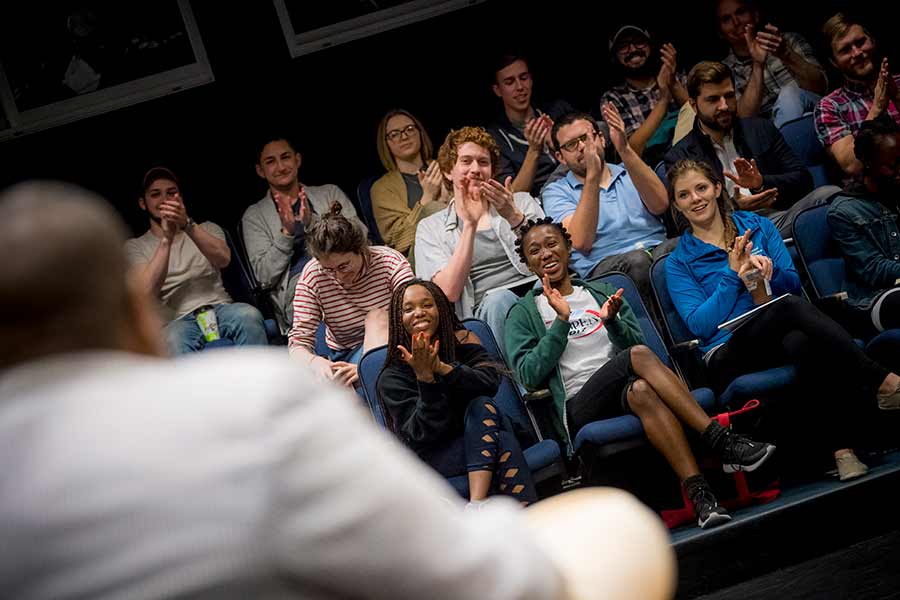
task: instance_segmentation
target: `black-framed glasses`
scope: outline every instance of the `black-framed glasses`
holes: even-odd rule
[[[560,149],[569,152],[574,152],[578,147],[580,143],[586,142],[589,136],[595,136],[598,132],[591,131],[566,142],[566,143],[560,145]]]
[[[418,132],[418,127],[414,124],[410,124],[405,127],[398,129],[396,129],[386,132],[385,136],[387,140],[394,142],[403,137],[408,137],[412,136],[416,132]]]

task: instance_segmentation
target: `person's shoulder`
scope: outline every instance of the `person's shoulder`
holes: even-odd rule
[[[399,171],[393,170],[386,172],[372,183],[371,188],[371,192],[376,192],[391,185],[399,176]]]
[[[405,256],[401,253],[393,248],[386,246],[370,246],[369,250],[377,260],[393,264],[396,263],[404,263],[408,262]]]
[[[555,99],[546,103],[541,107],[539,109],[550,116],[554,120],[556,120],[568,113],[573,112],[574,109],[570,103],[563,99]]]
[[[446,221],[450,211],[453,209],[452,205],[448,205],[440,210],[420,220],[417,227],[417,232],[422,231],[432,233],[439,228],[443,229],[443,225]]]

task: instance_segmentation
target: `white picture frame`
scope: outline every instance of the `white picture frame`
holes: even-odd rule
[[[9,52],[0,55],[0,142],[90,117],[209,83],[215,80],[188,0],[164,0],[177,5],[177,12],[171,7],[171,14],[180,14],[182,23],[172,23],[174,36],[186,35],[194,58],[193,62],[105,87],[101,83],[97,89],[66,98],[32,106],[20,107],[3,63]],[[147,6],[156,10],[163,0]]]
[[[356,17],[312,29],[298,31],[293,22],[287,3],[298,2],[310,10],[317,10],[317,3],[306,2],[306,0],[273,0],[291,56],[295,58],[307,54],[437,16],[446,13],[485,2],[487,0],[410,0],[398,5],[377,10],[378,0],[368,0],[376,10]],[[331,2],[354,2],[358,4],[363,0],[331,0]]]

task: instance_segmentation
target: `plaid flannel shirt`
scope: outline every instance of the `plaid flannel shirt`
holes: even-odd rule
[[[828,147],[848,135],[855,135],[866,118],[874,100],[874,88],[862,83],[845,81],[844,85],[821,99],[815,110],[815,125],[818,138],[824,147]],[[890,101],[887,109],[894,121],[900,124],[900,113],[896,102]],[[900,75],[894,75],[895,82],[900,86]]]
[[[638,89],[633,87],[626,82],[605,92],[601,98],[601,106],[609,100],[617,108],[624,122],[626,136],[631,136],[644,122],[659,101],[661,93],[660,87],[654,77],[652,85],[644,89]],[[676,74],[676,78],[682,85],[686,85],[686,76],[682,74]],[[670,103],[670,110],[677,109],[673,99]]]
[[[781,60],[774,56],[768,55],[764,66],[763,89],[759,112],[759,116],[771,116],[773,107],[781,88],[792,83],[796,83],[794,76]],[[743,59],[736,56],[732,50],[722,62],[731,68],[734,75],[736,92],[740,95],[745,90],[751,75],[753,62],[749,56]],[[809,63],[821,67],[814,54],[812,46],[800,35],[792,32],[787,32],[782,35],[785,45]]]

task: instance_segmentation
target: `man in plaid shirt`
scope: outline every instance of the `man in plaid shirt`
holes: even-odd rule
[[[888,113],[896,122],[900,123],[898,92],[900,76],[891,74],[889,64],[886,58],[877,63],[877,48],[874,40],[863,26],[839,12],[824,24],[823,33],[832,50],[832,62],[844,77],[844,85],[821,100],[815,110],[815,124],[819,140],[849,178],[859,177],[863,164],[856,158],[854,150],[854,136],[864,121],[872,120],[884,113]]]
[[[776,127],[812,111],[827,88],[826,73],[814,55],[811,45],[800,35],[790,32],[781,32],[771,24],[759,29],[759,12],[750,0],[718,0],[716,14],[720,35],[732,48],[722,62],[731,68],[739,98],[739,117],[761,116],[772,118]]]
[[[678,111],[687,101],[683,74],[676,74],[676,53],[672,44],[664,44],[660,49],[660,61],[651,60],[652,42],[648,32],[634,25],[623,25],[610,39],[609,46],[613,60],[624,76],[624,83],[605,92],[601,99],[601,106],[611,101],[623,119],[630,146],[649,164],[654,164],[671,146]]]

